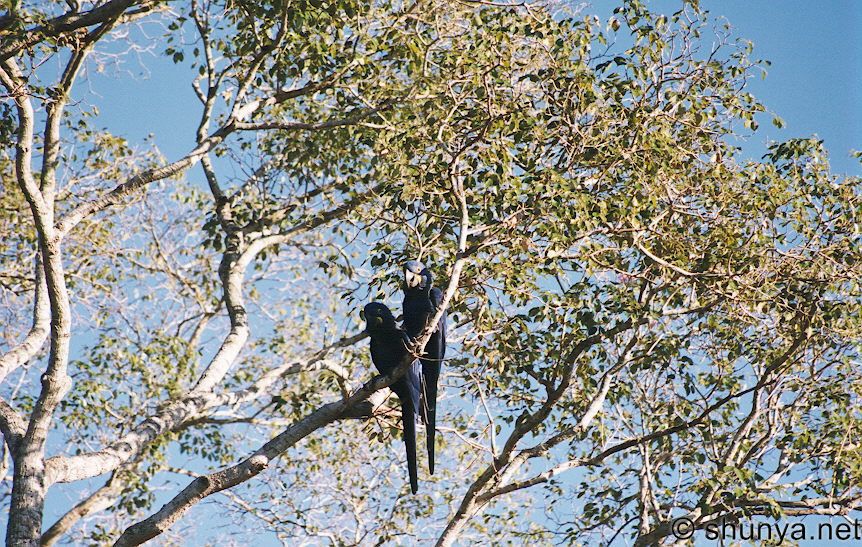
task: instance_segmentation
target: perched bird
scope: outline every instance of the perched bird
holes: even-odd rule
[[[404,328],[407,334],[414,340],[420,335],[442,304],[443,294],[441,290],[433,286],[433,277],[429,270],[420,262],[411,260],[405,263],[405,281],[403,305]],[[436,423],[436,410],[438,383],[446,348],[446,313],[444,312],[426,346],[421,359],[423,379],[423,407],[427,433],[426,437],[430,474],[434,473],[434,458]]]
[[[391,311],[385,304],[373,302],[365,305],[362,316],[366,322],[366,331],[369,335],[372,362],[381,374],[388,374],[406,360],[411,358],[408,348],[410,341],[405,332],[398,327]],[[411,491],[415,494],[418,490],[417,454],[416,443],[416,419],[421,416],[420,405],[422,378],[421,366],[418,360],[414,360],[406,374],[388,387],[400,398],[401,405],[404,439],[406,450]]]

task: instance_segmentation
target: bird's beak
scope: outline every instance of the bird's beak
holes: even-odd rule
[[[383,318],[379,316],[377,316],[374,318],[377,325],[379,326],[383,324]]]
[[[361,309],[359,315],[361,319],[361,320],[365,321],[366,317],[365,316],[364,308],[362,311]]]
[[[414,273],[409,270],[405,270],[405,279],[407,286],[413,288],[421,285],[423,281],[422,275]]]

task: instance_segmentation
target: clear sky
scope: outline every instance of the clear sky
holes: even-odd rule
[[[848,154],[853,149],[862,150],[862,0],[781,0],[701,0],[714,15],[726,17],[736,30],[736,36],[754,41],[754,58],[769,59],[772,65],[765,80],[752,79],[750,91],[787,123],[782,131],[769,124],[770,116],[761,120],[761,130],[744,145],[745,154],[755,158],[761,156],[767,141],[818,135],[831,153],[833,169],[840,173],[862,175],[860,164]],[[100,111],[99,125],[116,134],[127,137],[133,146],[149,134],[153,134],[156,143],[169,160],[176,160],[192,148],[200,107],[189,85],[188,65],[175,65],[168,60],[143,54],[140,63],[129,62],[120,70],[109,70],[104,74],[92,74],[89,90],[96,93]],[[78,494],[67,491],[52,496],[45,524],[69,508],[69,498]],[[679,3],[669,0],[659,0],[649,3],[655,10],[669,13],[678,9]],[[613,2],[596,2],[600,12],[608,11]],[[191,180],[202,180],[198,168],[189,173]]]
[[[778,130],[765,118],[754,144],[816,134],[823,139],[831,155],[831,164],[836,172],[858,175],[862,173],[859,162],[850,156],[850,150],[862,150],[862,2],[855,0],[784,0],[778,1],[756,0],[701,1],[715,14],[727,17],[739,36],[752,40],[755,48],[754,57],[773,61],[766,78],[751,80],[751,91],[771,110],[783,118],[787,125],[783,130]]]

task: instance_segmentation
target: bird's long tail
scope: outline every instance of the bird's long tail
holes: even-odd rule
[[[402,416],[404,439],[406,450],[409,477],[411,488],[413,494],[417,493],[418,489],[417,455],[415,414],[413,406],[410,401],[402,401]]]
[[[430,474],[434,475],[435,453],[436,413],[437,394],[438,390],[437,384],[440,372],[439,367],[439,363],[433,363],[432,365],[423,367],[424,414],[426,426],[426,441],[427,447],[429,468]]]

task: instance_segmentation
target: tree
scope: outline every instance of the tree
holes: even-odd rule
[[[0,363],[0,421],[11,477],[7,545],[52,544],[65,536],[76,542],[136,545],[183,525],[205,499],[240,509],[231,533],[252,537],[267,530],[287,542],[371,543],[408,539],[450,545],[460,538],[608,542],[622,534],[638,544],[673,542],[672,519],[687,516],[696,530],[720,520],[847,514],[860,506],[860,245],[861,180],[832,176],[822,142],[808,138],[773,144],[761,161],[744,161],[731,137],[755,130],[764,109],[744,86],[757,69],[749,50],[692,1],[673,14],[650,13],[639,0],[625,1],[608,21],[539,4],[253,0],[249,2],[109,0],[101,3],[12,3],[0,21],[0,82],[3,86],[0,288],[7,328]],[[397,423],[383,388],[401,373],[373,379],[357,311],[364,302],[398,293],[400,264],[416,256],[428,262],[445,289],[456,338],[446,370],[439,472],[410,497],[391,443]],[[156,49],[186,70],[201,106],[197,134],[182,157],[165,159],[151,143],[130,143],[99,128],[98,101],[80,82],[149,44],[156,27]],[[53,523],[43,521],[48,489],[98,477],[105,480]]]

